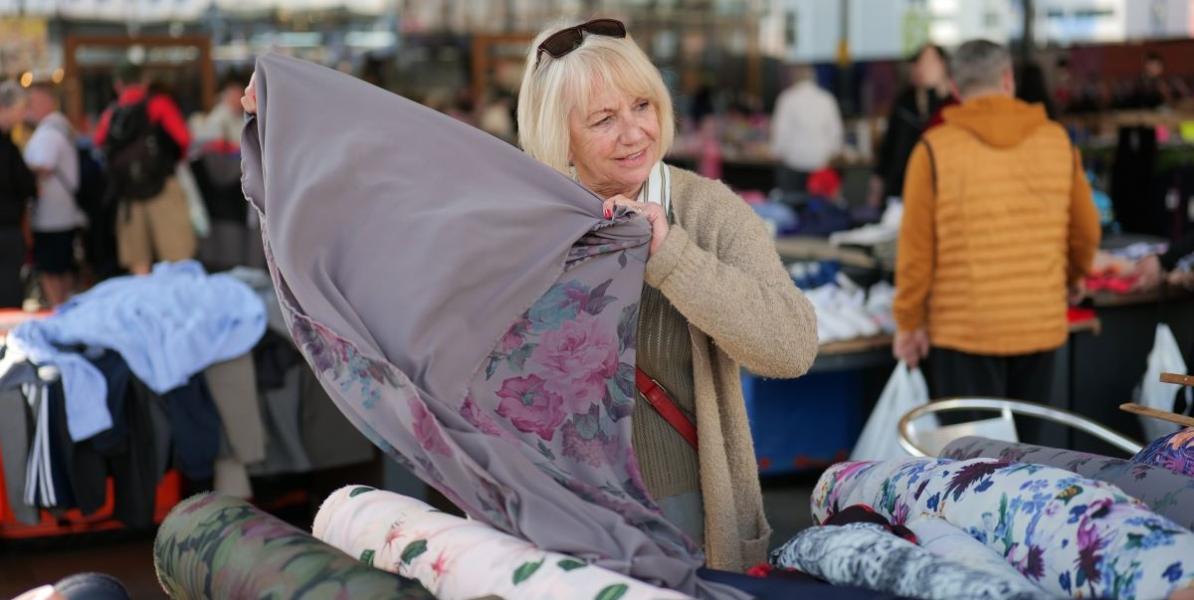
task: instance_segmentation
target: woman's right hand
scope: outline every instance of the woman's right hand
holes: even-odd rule
[[[241,104],[247,114],[256,114],[257,110],[257,96],[255,88],[255,71],[251,76],[250,80],[241,99]]]

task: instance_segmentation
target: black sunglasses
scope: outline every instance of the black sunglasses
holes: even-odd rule
[[[593,20],[556,32],[543,41],[538,47],[536,57],[536,68],[539,63],[542,54],[546,53],[557,60],[582,46],[585,34],[599,35],[609,37],[624,38],[628,35],[624,23],[614,19],[603,18]]]

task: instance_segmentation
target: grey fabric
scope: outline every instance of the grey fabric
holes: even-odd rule
[[[300,425],[300,378],[303,371],[310,371],[306,365],[291,368],[284,376],[285,385],[279,389],[259,392],[259,402],[266,419],[266,457],[264,461],[249,466],[249,473],[255,476],[306,472],[313,469],[303,444],[303,437]],[[348,424],[352,437],[347,440],[352,443],[353,438],[361,438],[360,434]],[[334,417],[343,423],[344,417],[333,407]],[[339,440],[332,436],[326,443],[333,446]],[[365,441],[366,452],[371,454],[371,446]],[[325,396],[325,402],[330,405],[331,401]]]
[[[28,415],[29,407],[19,387],[0,388],[0,449],[3,459],[5,490],[10,510],[17,521],[31,525],[40,522],[38,509],[25,503],[24,496],[29,446],[32,440],[32,434]]]
[[[1108,482],[1115,485],[1128,494],[1144,502],[1154,511],[1189,529],[1194,529],[1194,478],[1181,475],[1160,467],[1082,452],[969,436],[952,441],[942,451],[940,457],[962,460],[977,458],[994,458],[1009,462],[1045,465],[1065,469],[1087,478]]]
[[[601,566],[704,598],[743,598],[741,593],[697,578],[704,556],[646,495],[630,443],[634,353],[633,335],[650,230],[646,220],[621,208],[609,221],[602,218],[600,198],[492,136],[340,73],[284,57],[268,55],[257,60],[258,116],[248,122],[242,143],[245,193],[261,215],[265,252],[292,335],[334,401],[369,438],[475,518],[550,550],[575,555]],[[540,405],[519,402],[517,386],[534,387]],[[594,362],[575,361],[581,349],[598,353]],[[533,356],[524,335],[543,342]],[[581,393],[561,393],[569,385]]]
[[[204,373],[211,395],[223,426],[223,431],[230,446],[232,458],[243,465],[258,462],[265,458],[265,430],[257,398],[256,382],[252,354],[246,354],[232,360],[210,365]]]
[[[840,526],[819,526],[806,529],[771,554],[771,563],[777,567],[795,569],[837,585],[855,586],[927,600],[1035,600],[1055,597],[1022,578],[1001,577],[942,557],[890,533],[882,526],[872,523],[854,523]]]

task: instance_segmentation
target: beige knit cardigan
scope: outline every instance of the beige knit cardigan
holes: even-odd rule
[[[704,506],[707,565],[716,569],[740,571],[765,561],[772,532],[764,513],[757,466],[740,381],[740,368],[764,377],[795,378],[808,371],[818,350],[815,311],[808,299],[796,288],[780,261],[766,226],[743,200],[723,184],[671,166],[672,200],[675,222],[666,239],[646,265],[645,283],[659,289],[687,320],[691,334],[701,490]]]

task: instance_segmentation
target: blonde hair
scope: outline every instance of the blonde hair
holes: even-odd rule
[[[570,137],[569,116],[573,110],[585,110],[596,86],[605,85],[648,99],[655,108],[660,127],[658,160],[669,152],[674,136],[674,111],[670,95],[658,70],[630,36],[623,38],[586,34],[582,46],[557,60],[545,52],[539,57],[537,49],[547,37],[569,26],[563,23],[547,28],[538,34],[529,49],[518,100],[517,113],[520,146],[531,156],[565,174],[569,174]]]

